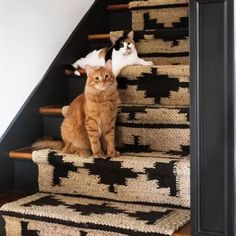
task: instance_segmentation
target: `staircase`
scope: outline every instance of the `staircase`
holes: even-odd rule
[[[38,191],[32,195],[24,197],[12,202],[4,204],[0,209],[1,214],[4,220],[6,235],[132,235],[190,235],[189,226],[185,230],[177,231],[182,227],[187,225],[190,220],[190,167],[189,152],[190,140],[189,117],[189,75],[188,4],[186,0],[142,0],[138,1],[124,1],[117,4],[107,5],[106,10],[110,13],[111,32],[97,32],[86,37],[92,49],[106,44],[111,35],[123,35],[126,26],[131,24],[138,52],[141,57],[154,62],[155,66],[130,66],[122,70],[117,79],[121,103],[118,114],[116,126],[116,148],[123,154],[118,158],[82,158],[73,154],[64,154],[57,151],[48,149],[35,151],[28,147],[23,147],[9,152],[9,156],[16,161],[29,162],[34,162],[38,172]],[[69,97],[58,105],[44,103],[38,110],[42,120],[43,136],[49,136],[60,140],[60,125],[63,119],[63,115],[72,99],[82,92],[86,80],[85,73],[81,69],[81,77],[64,75],[68,83],[66,89]],[[114,23],[120,18],[119,24]]]

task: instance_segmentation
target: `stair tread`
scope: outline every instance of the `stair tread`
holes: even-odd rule
[[[171,34],[174,38],[175,39],[180,38],[187,37],[189,32],[187,27],[183,28],[173,28],[157,29],[137,30],[134,31],[134,40],[142,39],[145,37],[146,40],[148,40],[148,36],[151,35],[155,35],[155,38],[163,38],[171,40]],[[88,39],[89,41],[104,40],[110,40],[110,37],[114,35],[120,37],[122,37],[125,31],[121,30],[114,30],[116,31],[111,31],[107,33],[92,34],[88,35]]]
[[[185,105],[181,106],[175,106],[161,105],[163,106],[157,105],[151,105],[127,104],[122,104],[118,106],[121,108],[128,107],[129,107],[133,110],[134,110],[136,106],[136,108],[145,108],[143,107],[150,109],[187,109],[190,107]],[[54,105],[53,105],[51,106],[44,106],[39,108],[39,110],[40,114],[45,115],[62,115],[63,106],[65,108],[69,106],[65,105],[66,106]]]
[[[169,207],[151,206],[140,204],[127,203],[93,198],[65,196],[65,195],[46,193],[36,193],[13,202],[5,204],[0,210],[3,217],[8,217],[11,219],[12,215],[20,220],[23,218],[29,225],[33,220],[34,226],[30,230],[37,230],[38,225],[47,223],[47,227],[53,226],[56,223],[59,227],[63,225],[63,232],[65,236],[68,228],[72,234],[76,233],[80,230],[86,231],[87,230],[96,232],[96,230],[101,230],[103,233],[120,232],[127,234],[137,235],[149,233],[151,234],[156,233],[174,233],[179,226],[187,224],[190,218],[190,213],[188,209],[178,209]],[[176,223],[175,225],[171,223],[175,219]],[[16,229],[19,225],[15,225]],[[169,221],[166,220],[168,217]]]
[[[9,157],[13,159],[21,159],[32,160],[32,152],[37,150],[31,147],[23,147],[25,148],[21,148],[13,150],[9,152]],[[180,152],[173,153],[163,152],[154,151],[152,152],[146,152],[134,153],[132,152],[128,153],[128,155],[133,156],[142,156],[144,157],[146,155],[156,157],[159,155],[160,155],[160,158],[164,158],[173,155],[173,154],[179,158],[184,158],[189,157]],[[124,155],[125,157],[126,153],[125,153],[121,155],[123,156]]]

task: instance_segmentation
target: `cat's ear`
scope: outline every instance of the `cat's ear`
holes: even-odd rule
[[[105,69],[110,72],[112,72],[112,60],[108,60],[105,65]]]
[[[110,39],[113,45],[114,45],[119,38],[120,37],[115,36],[111,36]]]
[[[127,34],[127,37],[131,39],[132,41],[134,37],[134,33],[135,32],[131,31]]]
[[[92,67],[88,65],[86,65],[85,68],[86,73],[88,77],[90,77],[95,73],[95,69]]]

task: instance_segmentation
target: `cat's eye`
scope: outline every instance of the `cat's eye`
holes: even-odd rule
[[[105,79],[108,79],[110,77],[107,73],[105,76]]]
[[[99,81],[99,77],[97,75],[95,78],[95,81]]]
[[[120,47],[124,47],[124,43],[121,42],[120,45]]]
[[[132,43],[128,42],[127,45],[130,45]]]

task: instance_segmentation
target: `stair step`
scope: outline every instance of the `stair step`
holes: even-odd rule
[[[99,197],[118,201],[135,202],[141,202],[161,204],[168,204],[172,206],[176,206],[189,207],[190,203],[190,165],[190,161],[188,157],[183,157],[179,155],[161,152],[141,154],[129,153],[113,159],[107,158],[82,158],[75,154],[63,154],[57,151],[53,151],[48,149],[39,150],[32,153],[32,149],[27,148],[16,150],[11,152],[11,158],[18,159],[25,159],[29,160],[29,152],[31,151],[31,159],[38,165],[39,183],[39,187],[40,191],[57,193]],[[80,184],[82,179],[84,184]]]
[[[151,206],[136,204],[127,204],[99,199],[80,197],[80,198],[56,194],[38,193],[23,198],[11,203],[8,203],[1,207],[0,211],[6,223],[6,235],[33,235],[37,232],[41,235],[71,235],[77,235],[78,232],[84,235],[89,232],[93,235],[120,235],[119,233],[127,235],[173,235],[175,231],[188,222],[190,217],[190,210],[182,209],[178,209],[169,207]]]
[[[123,104],[119,106],[116,127],[116,146],[122,153],[127,152],[165,151],[178,152],[185,156],[189,154],[189,107],[167,107],[163,106],[161,107],[153,106],[131,105]],[[58,139],[61,139],[60,132],[60,127],[63,120],[62,113],[63,109],[64,115],[68,107],[52,107],[41,107],[38,111],[43,115],[44,123],[45,136],[51,136]]]

